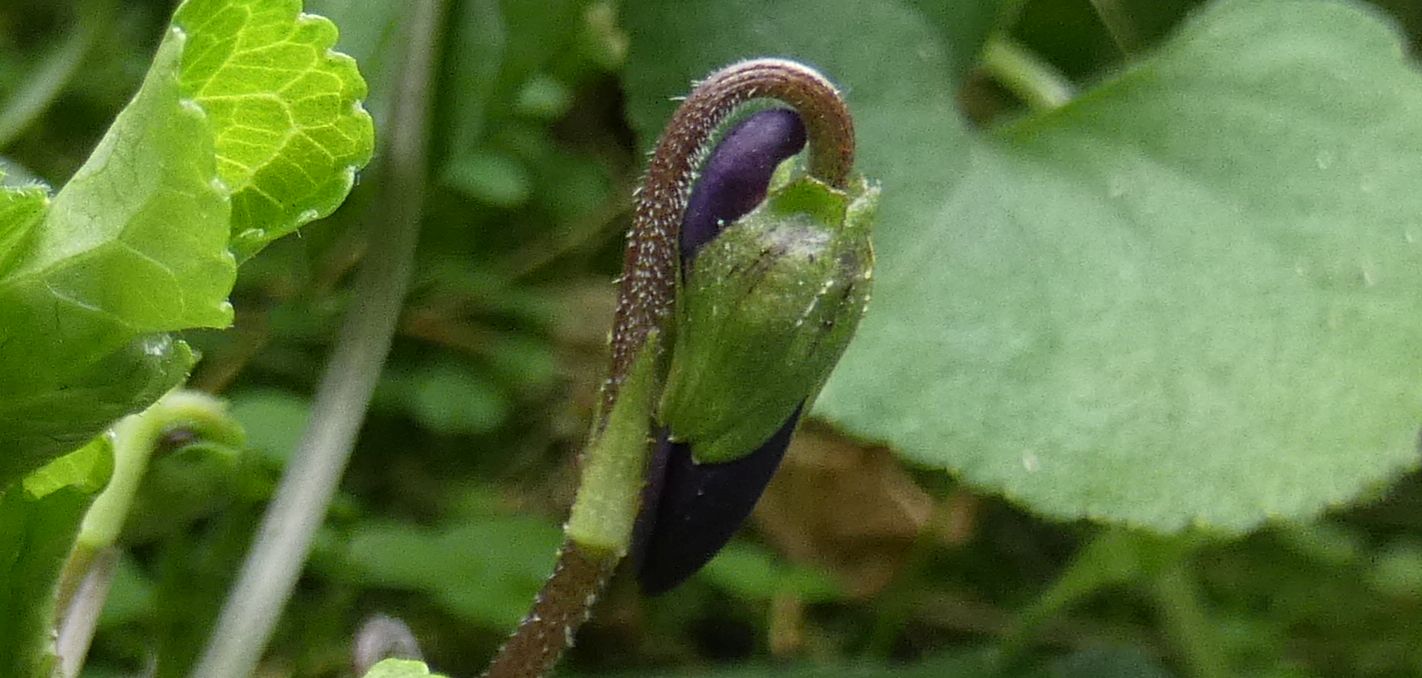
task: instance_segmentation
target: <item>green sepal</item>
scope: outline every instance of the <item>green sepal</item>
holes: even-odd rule
[[[852,338],[869,297],[873,263],[870,229],[879,190],[860,179],[845,192],[805,176],[773,190],[759,207],[729,226],[699,252],[691,266],[678,305],[677,326],[667,385],[661,404],[661,416],[674,441],[689,442],[696,462],[726,462],[748,455],[775,432],[801,403],[813,399]]]
[[[601,432],[596,432],[583,460],[582,480],[565,531],[568,538],[582,547],[609,554],[623,555],[629,546],[644,481],[644,474],[652,438],[652,415],[658,378],[659,332],[651,331],[623,381]]]

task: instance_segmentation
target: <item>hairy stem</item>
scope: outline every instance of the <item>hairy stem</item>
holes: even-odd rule
[[[384,209],[371,224],[369,253],[358,274],[351,303],[331,357],[313,399],[312,416],[261,525],[256,541],[222,610],[215,629],[193,675],[203,678],[244,678],[252,674],[299,575],[314,537],[338,484],[390,347],[411,273],[426,184],[430,100],[443,23],[445,0],[423,0],[413,4],[408,45],[393,109],[384,179]]]
[[[660,328],[672,307],[676,284],[678,230],[689,199],[694,173],[707,150],[714,132],[741,104],[756,98],[778,99],[795,109],[805,123],[809,146],[809,173],[833,186],[843,188],[854,159],[854,130],[847,107],[833,85],[816,71],[795,62],[773,59],[743,61],[718,71],[699,84],[674,113],[654,151],[635,205],[633,224],[626,247],[612,339],[612,365],[602,391],[601,410],[606,417],[635,356],[651,330]]]
[[[555,666],[628,547],[631,524],[637,513],[652,423],[641,405],[628,404],[614,417],[624,385],[636,393],[635,401],[656,402],[660,346],[648,339],[661,333],[674,305],[679,265],[679,230],[690,195],[694,175],[716,131],[743,103],[760,98],[776,99],[795,109],[805,124],[809,146],[808,172],[831,185],[844,188],[854,159],[854,131],[848,109],[834,86],[819,73],[794,61],[759,59],[732,64],[699,83],[673,115],[655,149],[636,200],[633,223],[627,243],[612,336],[611,365],[602,388],[598,418],[583,458],[584,473],[555,570],[516,632],[496,656],[485,675],[494,678],[523,678],[546,675]],[[641,416],[635,436],[629,435],[616,420],[629,416]],[[598,529],[595,524],[615,524],[616,530]],[[601,444],[604,438],[617,438],[617,444]],[[632,378],[644,372],[652,372],[648,379]]]

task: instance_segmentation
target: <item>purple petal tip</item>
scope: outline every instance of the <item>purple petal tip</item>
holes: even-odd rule
[[[713,239],[720,231],[723,224],[732,222],[749,212],[765,198],[770,178],[779,164],[803,149],[806,143],[806,133],[799,115],[790,109],[777,108],[757,112],[733,127],[724,137],[704,164],[688,204],[682,226],[680,242],[683,262],[689,262],[700,248]]]

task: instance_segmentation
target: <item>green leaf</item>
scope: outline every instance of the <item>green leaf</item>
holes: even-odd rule
[[[367,91],[353,58],[330,50],[338,38],[334,24],[322,17],[301,14],[301,0],[187,0],[175,13],[174,27],[188,33],[189,45],[184,52],[181,81],[183,92],[208,114],[218,157],[218,174],[232,196],[232,250],[244,260],[275,239],[295,231],[299,226],[328,214],[341,204],[353,185],[355,172],[369,161],[372,151],[372,121],[359,103]]]
[[[791,22],[781,2],[762,21],[783,30],[746,37],[733,1],[714,2],[723,23],[692,23],[633,26],[632,117],[645,135],[661,123],[657,100],[680,90],[670,84],[709,70],[699,47],[793,55],[819,65],[847,88],[860,133],[861,171],[883,182],[876,295],[856,338],[820,400],[819,412],[854,434],[890,443],[911,461],[945,469],[1053,518],[1093,518],[1171,532],[1192,525],[1239,532],[1272,518],[1304,518],[1355,498],[1417,464],[1416,435],[1422,413],[1422,353],[1417,352],[1422,278],[1422,193],[1422,82],[1388,25],[1351,3],[1319,0],[1217,2],[1139,64],[1057,111],[1029,118],[987,137],[966,136],[940,79],[943,47],[924,27],[874,2],[853,13],[818,11],[814,21]],[[835,54],[825,43],[857,46]]]
[[[409,370],[393,370],[383,378],[376,396],[377,401],[382,406],[402,409],[424,427],[438,433],[449,435],[468,434],[485,434],[494,430],[507,419],[510,407],[508,398],[494,381],[463,366],[446,362],[438,362]]]
[[[60,458],[33,473],[0,494],[0,583],[0,639],[0,675],[22,678],[48,678],[55,666],[52,635],[58,582],[84,515],[95,494],[105,485],[112,470],[112,451],[107,440],[101,437],[81,449]]]
[[[132,411],[137,403],[151,403],[182,381],[197,358],[188,345],[165,334],[139,336],[121,349],[89,365],[85,365],[73,376],[63,376],[55,387],[41,386],[28,393],[18,388],[7,397],[0,395],[0,428],[8,435],[0,444],[0,486],[18,477],[23,471],[76,448],[118,419]]]
[[[42,500],[57,492],[64,490],[73,490],[86,494],[96,494],[106,486],[113,471],[113,454],[111,441],[105,439],[96,439],[78,450],[55,460],[25,477],[19,487],[33,500]]]
[[[717,587],[745,600],[767,601],[779,595],[788,594],[809,602],[820,602],[838,600],[844,597],[841,587],[827,574],[819,570],[784,563],[768,550],[745,542],[733,541],[718,553],[698,575]]]
[[[361,524],[349,535],[345,562],[350,574],[366,585],[420,591],[430,595],[450,612],[491,629],[505,629],[518,622],[551,569],[562,537],[555,525],[531,518],[488,517],[478,523],[433,529],[407,524]]]
[[[285,464],[296,447],[310,417],[310,401],[289,391],[270,389],[254,389],[233,394],[229,400],[231,416],[239,422],[247,434],[247,447],[261,453],[266,459],[279,465]]]
[[[364,674],[364,678],[445,678],[439,674],[432,674],[424,663],[419,661],[402,659],[386,659],[377,664]]]
[[[191,0],[181,6],[138,94],[120,114],[86,163],[52,199],[38,187],[0,187],[0,441],[0,487],[93,437],[116,418],[149,404],[184,379],[195,358],[190,348],[164,334],[189,328],[227,326],[233,313],[226,299],[236,277],[232,247],[246,257],[266,242],[334,209],[349,190],[355,169],[368,159],[373,142],[370,121],[358,103],[365,89],[351,59],[328,51],[336,33],[327,20],[302,15],[296,0]]]
[[[90,157],[54,199],[42,223],[37,224],[6,271],[3,292],[16,302],[27,302],[34,296],[48,296],[50,313],[97,317],[89,333],[104,327],[121,331],[120,336],[185,327],[223,326],[231,321],[231,310],[224,298],[235,276],[235,266],[224,248],[228,210],[225,197],[214,179],[214,154],[203,112],[182,100],[178,85],[178,61],[185,47],[182,36],[172,33],[161,47],[141,91],[122,113]],[[65,353],[73,359],[84,360],[121,344],[123,340],[90,341]],[[172,298],[170,303],[156,303],[154,299]],[[103,266],[102,276],[90,269]]]
[[[0,270],[4,270],[24,237],[43,217],[48,205],[48,195],[42,186],[34,185],[0,189]],[[5,177],[4,171],[0,171],[0,180]]]
[[[140,93],[120,115],[88,161],[50,203],[41,220],[30,224],[0,271],[0,409],[0,430],[21,432],[0,444],[0,487],[47,460],[94,436],[110,419],[95,420],[94,413],[122,415],[147,395],[156,398],[184,377],[193,357],[185,346],[161,339],[134,341],[140,336],[192,327],[227,325],[232,313],[225,300],[235,278],[235,264],[226,250],[228,203],[215,182],[214,158],[202,112],[180,100],[177,66],[184,44],[180,36],[172,36],[163,43]]]

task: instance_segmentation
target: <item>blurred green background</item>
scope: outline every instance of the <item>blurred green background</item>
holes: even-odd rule
[[[262,676],[348,676],[352,633],[372,613],[391,614],[409,623],[434,668],[455,676],[475,675],[516,622],[550,568],[575,479],[571,463],[589,424],[613,303],[613,286],[642,155],[623,115],[620,73],[627,46],[615,1],[460,0],[451,4],[438,96],[429,194],[415,279],[394,348],[342,489],[268,654]],[[681,675],[718,669],[753,676],[778,667],[919,664],[921,675],[970,675],[975,649],[1009,634],[1018,613],[1039,597],[1096,527],[1044,522],[937,474],[909,469],[885,450],[861,447],[812,422],[805,428],[747,530],[702,574],[664,598],[642,600],[625,580],[615,585],[563,668],[565,674]],[[179,521],[177,507],[144,506],[147,513],[170,518],[164,529],[133,531],[85,676],[183,675],[204,639],[302,423],[358,262],[380,173],[371,169],[338,214],[276,244],[240,269],[234,329],[187,336],[205,355],[190,385],[225,396],[248,431],[251,449],[232,488],[199,515]],[[1313,524],[1272,528],[1238,541],[1206,545],[1196,555],[1199,614],[1240,676],[1422,676],[1422,482],[1412,475],[1365,507],[1337,512]],[[77,167],[141,79],[174,3],[156,0],[9,0],[0,6],[0,155],[10,182],[34,179],[60,186]],[[1053,675],[1177,675],[1180,659],[1166,638],[1180,621],[1160,612],[1159,589],[1111,586],[1043,626],[1032,656]],[[1089,0],[1028,0],[1011,32],[1016,40],[1077,83],[1091,84],[1121,66],[1123,50],[1149,49],[1197,3],[1192,0],[1134,0],[1110,3],[1131,29],[1113,37]],[[341,48],[357,58],[373,89],[367,105],[382,126],[400,50],[404,3],[397,0],[311,0],[306,10],[330,16],[342,29]],[[1020,109],[1008,90],[979,74],[960,93],[964,111],[982,123]],[[1411,0],[1379,1],[1417,43],[1422,40],[1422,6]],[[54,95],[40,117],[16,113],[18,103],[49,88]]]

